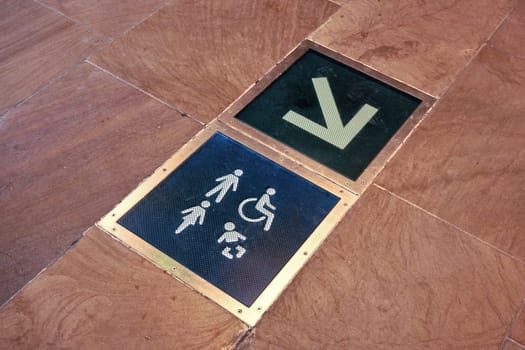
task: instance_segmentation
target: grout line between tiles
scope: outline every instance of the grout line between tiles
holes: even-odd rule
[[[343,8],[345,5],[340,4],[334,1],[328,1],[338,6],[340,7],[321,24],[316,28],[309,33],[306,37],[305,40],[309,40],[318,44],[320,44],[312,38],[316,35],[319,31],[327,26],[329,21],[333,18],[341,13]],[[333,51],[334,51],[338,52],[332,48],[329,48]],[[343,55],[349,58],[351,58],[346,55]]]
[[[525,261],[517,257],[512,255],[498,247],[490,243],[483,240],[469,232],[454,224],[421,207],[416,204],[381,186],[374,182],[372,185],[383,191],[398,199],[411,206],[418,209],[440,221],[441,222],[446,224],[465,234],[470,237],[496,250],[502,254],[515,260],[525,265]]]
[[[436,99],[439,101],[457,81],[463,73],[472,63],[479,55],[482,50],[487,47],[489,42],[495,34],[507,20],[517,7],[517,1],[515,4],[509,11],[500,21],[493,30],[479,46],[475,52],[466,63],[466,64],[461,67],[454,76],[454,77],[446,87],[438,94],[437,93]]]
[[[188,113],[185,112],[176,106],[171,104],[167,102],[144,90],[128,81],[118,76],[98,65],[87,59],[85,62],[91,65],[97,69],[109,75],[115,79],[140,92],[148,96],[158,102],[179,113],[182,117],[187,117],[203,126],[207,124],[200,121]]]
[[[90,33],[95,35],[100,36],[100,33],[99,33],[90,25],[86,23],[83,23],[69,16],[57,9],[41,2],[40,0],[33,0],[33,2],[57,14],[62,17],[63,17],[89,32]]]
[[[83,231],[79,237],[75,239],[65,248],[63,250],[60,254],[51,260],[34,276],[22,286],[13,294],[5,301],[0,305],[0,314],[6,306],[28,286],[34,281],[48,269],[56,263],[72,249],[81,239],[85,237],[87,232],[94,226],[91,225]]]
[[[504,350],[505,343],[508,341],[512,341],[515,342],[511,337],[512,326],[513,326],[515,321],[519,318],[520,315],[523,310],[523,306],[525,301],[523,299],[518,309],[514,314],[514,315],[507,326],[506,330],[500,345],[497,350]]]
[[[30,99],[38,95],[48,88],[51,85],[59,81],[79,66],[84,61],[80,61],[72,64],[68,67],[46,82],[44,83],[31,94],[23,98],[17,102],[13,104],[7,108],[5,113],[0,117],[0,124],[2,123],[9,113],[13,111]]]
[[[515,345],[519,346],[521,349],[525,350],[525,345],[518,342],[511,338],[505,338],[504,341],[501,346],[499,350],[505,350],[504,346],[506,341],[507,341],[514,344]]]
[[[157,7],[155,7],[151,13],[133,25],[128,28],[128,29],[124,31],[119,35],[114,38],[114,39],[118,39],[118,38],[123,36],[134,29],[141,24],[147,20],[151,17],[157,14],[158,12],[172,3],[172,0],[164,0],[159,3]]]
[[[305,39],[345,57],[360,64],[365,67],[369,69],[380,73],[388,77],[394,81],[403,85],[411,88],[415,90],[436,100],[437,101],[441,95],[435,94],[424,90],[419,87],[408,82],[400,79],[394,76],[384,73],[379,69],[373,65],[361,60],[357,57],[353,57],[338,50],[330,45],[315,40],[314,36],[322,29],[328,25],[329,20],[337,15],[342,12],[344,7],[349,6],[348,4],[339,4],[332,1],[329,1],[341,7],[323,23],[310,33]],[[357,32],[350,35],[354,36]]]
[[[433,109],[435,109],[454,84],[478,56],[483,49],[488,46],[488,43],[494,35],[500,28],[514,11],[517,5],[514,5],[510,11],[506,14],[491,33],[487,36],[486,40],[482,43],[464,66],[456,74],[450,84],[441,91],[441,93],[437,94],[435,102],[418,124],[414,126],[403,142],[399,145],[391,156],[385,163],[374,179],[372,184],[378,188],[386,192],[400,200],[422,211],[444,223],[453,227],[469,236],[507,256],[525,264],[525,261],[508,253],[505,251],[483,240],[469,232],[423,208],[400,196],[384,187],[378,185],[375,181],[386,166],[408,141],[410,137],[420,125],[430,114]]]
[[[101,45],[99,49],[92,52],[86,59],[89,63],[92,56],[98,53],[112,45],[115,41],[126,35],[127,33],[131,31],[157,13],[169,4],[171,3],[171,0],[164,0],[148,15],[121,33],[115,36],[110,36],[106,37],[107,41],[106,45]]]
[[[524,0],[517,0],[514,5],[509,11],[494,28],[493,30],[479,46],[474,53],[468,60],[456,73],[453,78],[447,86],[443,88],[443,90],[435,94],[430,93],[408,83],[389,75],[389,77],[412,88],[430,96],[436,99],[436,103],[447,93],[450,88],[457,80],[467,68],[477,57],[481,51],[505,22],[517,7],[518,2]],[[339,4],[333,1],[330,1],[340,6],[340,8],[321,25],[314,30],[307,38],[313,42],[320,44],[312,37],[319,31],[326,26],[329,20],[340,12],[342,8],[350,5],[346,4]],[[334,51],[356,61],[373,70],[381,71],[370,65],[356,58],[352,58],[349,56],[332,48],[330,49]]]
[[[232,346],[232,350],[240,350],[247,349],[251,340],[255,334],[255,329],[256,328],[252,327],[246,330]]]
[[[6,119],[9,113],[9,107],[4,113],[0,115],[0,128],[1,126]]]
[[[523,312],[525,312],[525,300],[522,300],[522,302],[520,306],[517,311],[516,311],[507,328],[502,344],[502,348],[503,350],[503,345],[506,339],[512,340],[513,342],[517,343],[522,346],[524,346],[523,344],[519,343],[513,339],[512,338],[512,334],[511,334],[513,326],[514,326],[515,322],[517,322]]]

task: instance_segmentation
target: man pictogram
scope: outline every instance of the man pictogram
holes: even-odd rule
[[[214,181],[222,182],[206,193],[205,196],[208,198],[218,192],[218,194],[215,200],[216,203],[220,203],[224,197],[231,188],[234,193],[237,189],[239,178],[244,172],[240,169],[236,169],[233,174],[229,174],[218,178]]]

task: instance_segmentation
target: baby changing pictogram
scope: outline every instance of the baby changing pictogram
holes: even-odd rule
[[[339,201],[338,197],[224,135],[217,132],[199,147],[119,219],[118,223],[185,267],[246,306],[250,306]]]

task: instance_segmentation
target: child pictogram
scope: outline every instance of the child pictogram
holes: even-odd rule
[[[247,240],[245,236],[235,230],[235,225],[231,222],[227,222],[224,226],[225,231],[217,241],[219,243],[225,242],[228,243],[234,243],[240,240],[242,241]],[[236,245],[235,249],[236,249],[237,253],[235,255],[236,258],[240,258],[246,253],[246,249],[240,245]],[[234,255],[231,252],[231,247],[227,246],[222,251],[222,255],[229,259],[233,259]]]
[[[210,202],[205,200],[200,203],[200,206],[196,206],[186,209],[181,212],[183,214],[188,214],[182,217],[183,221],[178,227],[175,232],[177,234],[181,233],[184,230],[191,225],[195,225],[198,221],[200,226],[204,223],[204,219],[206,212],[206,208],[210,208]]]

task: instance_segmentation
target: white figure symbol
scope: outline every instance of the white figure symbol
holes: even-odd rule
[[[238,245],[234,248],[238,251],[237,252],[235,256],[237,258],[241,258],[244,254],[246,251],[246,249],[239,245]],[[229,259],[233,259],[234,255],[232,254],[231,253],[231,248],[229,247],[223,248],[222,255],[228,258]]]
[[[235,230],[235,225],[231,222],[227,222],[224,226],[225,231],[217,241],[219,243],[225,242],[228,243],[238,242],[240,240],[244,241],[246,238],[245,236]],[[237,252],[235,256],[236,258],[240,258],[246,253],[246,249],[239,245],[238,244],[235,248]],[[222,251],[222,255],[229,259],[233,259],[234,255],[230,253],[232,252],[230,247],[225,247]]]
[[[223,235],[216,241],[219,243],[223,243],[221,242],[226,241],[226,243],[238,242],[240,240],[244,241],[246,238],[245,236],[235,230],[235,226],[232,222],[228,222],[224,225],[224,229],[227,231],[223,233]]]
[[[241,217],[246,221],[251,222],[258,222],[262,221],[266,219],[264,231],[269,231],[271,227],[272,223],[274,219],[274,213],[267,209],[268,208],[275,211],[276,207],[271,204],[270,200],[270,196],[273,196],[277,191],[273,188],[268,188],[264,194],[258,199],[254,197],[248,198],[241,202],[238,208],[238,212]],[[257,218],[253,218],[247,217],[244,213],[244,206],[250,202],[256,202],[255,207],[256,210],[263,214],[263,216]]]
[[[205,196],[208,198],[218,192],[219,192],[215,200],[216,203],[220,203],[231,187],[234,193],[237,189],[239,178],[244,172],[240,169],[236,169],[233,174],[229,174],[218,178],[214,181],[221,182],[215,187],[206,193]]]
[[[204,223],[204,219],[206,211],[206,208],[210,207],[210,202],[205,200],[201,202],[200,206],[196,206],[186,209],[181,212],[183,214],[188,214],[182,217],[183,222],[179,225],[175,232],[177,234],[181,233],[186,228],[191,225],[195,225],[198,221],[200,226]]]

